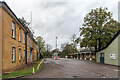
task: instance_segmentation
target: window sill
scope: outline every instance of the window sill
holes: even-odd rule
[[[15,40],[16,40],[16,38],[12,37],[11,38]]]
[[[12,61],[12,63],[15,63],[15,61]]]

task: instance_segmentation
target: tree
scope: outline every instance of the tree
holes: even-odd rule
[[[29,26],[30,24],[30,22],[27,22],[24,18],[24,17],[20,18],[19,17],[20,22],[24,25],[22,26]]]
[[[65,56],[65,55],[74,54],[74,52],[78,52],[77,48],[75,47],[73,43],[69,44],[70,43],[65,43],[61,45],[61,47],[62,51],[60,55]]]
[[[37,43],[38,53],[40,55],[39,58],[41,58],[43,53],[45,52],[45,42],[44,42],[42,37],[38,36],[36,39]]]
[[[49,53],[51,51],[52,47],[50,44],[46,44],[45,47],[47,53]]]
[[[91,12],[86,15],[86,17],[84,17],[84,21],[83,26],[84,27],[80,28],[81,34],[79,35],[83,36],[82,42],[81,43],[81,47],[84,47],[82,46],[87,47],[87,46],[90,47],[95,47],[95,50],[101,49],[101,48],[105,47],[107,43],[108,43],[118,30],[119,29],[119,25],[120,25],[117,21],[112,18],[112,13],[107,10],[109,9],[105,8],[103,10],[100,6],[100,8],[92,9]]]
[[[73,34],[71,38],[71,39],[73,43],[71,43],[72,48],[74,49],[73,52],[74,54],[74,50],[75,50],[77,46],[76,47],[77,42],[76,41],[77,37],[76,34]]]
[[[49,44],[45,44],[45,51],[44,55],[45,57],[49,57],[50,51],[51,53],[52,46]]]

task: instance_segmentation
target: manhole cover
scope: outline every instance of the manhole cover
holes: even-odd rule
[[[79,76],[72,76],[73,78],[77,78]]]

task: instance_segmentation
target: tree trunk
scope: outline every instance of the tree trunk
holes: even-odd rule
[[[98,42],[99,46],[98,44],[98,50],[101,49],[101,44],[100,37],[98,40],[99,44]]]

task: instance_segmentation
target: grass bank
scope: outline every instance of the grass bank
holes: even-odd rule
[[[29,65],[29,66],[21,68],[10,73],[5,75],[1,75],[0,78],[4,79],[7,78],[12,78],[17,77],[24,76],[28,75],[33,74],[33,66],[34,68],[34,72],[37,73],[40,71],[43,65],[43,63],[41,64],[39,69],[37,69],[37,67],[41,60],[39,61],[34,62],[30,64]]]

